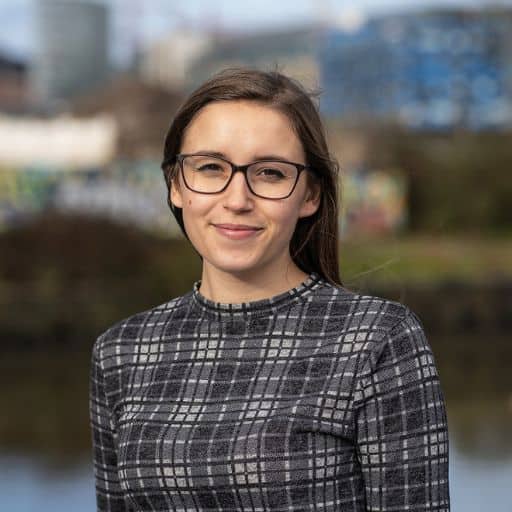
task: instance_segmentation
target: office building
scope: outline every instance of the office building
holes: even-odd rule
[[[398,121],[410,127],[424,129],[448,129],[460,127],[478,130],[512,127],[512,10],[475,11],[461,10],[436,10],[387,16],[371,19],[356,33],[346,33],[335,28],[327,32],[320,56],[322,83],[326,91],[322,105],[323,113],[329,117],[338,117],[348,121],[360,119],[380,119]]]
[[[108,12],[105,5],[93,2],[57,0],[40,0],[36,7],[36,16],[38,35],[38,42],[32,74],[32,84],[37,100],[41,103],[64,101],[100,85],[107,77],[109,68],[108,61]]]

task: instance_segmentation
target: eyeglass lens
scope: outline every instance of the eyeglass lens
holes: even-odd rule
[[[251,164],[247,170],[247,178],[251,189],[257,195],[269,198],[282,198],[290,194],[296,182],[298,171],[297,167],[290,163],[275,161],[263,161]],[[231,177],[232,169],[231,165],[224,160],[213,157],[197,155],[183,157],[182,163],[185,181],[188,187],[197,192],[210,193],[220,192]]]

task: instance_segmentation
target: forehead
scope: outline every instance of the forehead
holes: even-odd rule
[[[269,106],[255,101],[238,100],[236,101],[220,101],[211,103],[202,108],[194,117],[184,132],[181,148],[181,152],[196,152],[210,149],[223,152],[233,157],[244,156],[251,158],[251,154],[265,152],[277,152],[288,158],[303,158],[303,150],[302,145],[288,117],[283,113]]]

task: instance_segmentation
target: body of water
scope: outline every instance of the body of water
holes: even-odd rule
[[[75,467],[58,470],[46,467],[44,463],[39,462],[35,459],[10,456],[12,457],[0,457],[0,494],[2,502],[2,510],[13,512],[88,512],[96,510],[92,464],[85,461]],[[484,461],[467,456],[457,450],[454,438],[450,447],[450,485],[452,512],[510,512],[512,508],[512,457],[499,460]]]
[[[7,414],[0,415],[0,509],[10,512],[91,512],[96,511],[88,410],[88,395],[90,352],[39,351],[4,354],[0,361],[0,399]],[[512,367],[512,347],[506,335],[433,336],[431,341],[446,400],[450,440],[450,485],[452,512],[512,512]]]

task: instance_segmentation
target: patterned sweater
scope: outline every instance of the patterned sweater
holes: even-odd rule
[[[189,293],[118,322],[100,335],[93,346],[90,382],[90,412],[97,505],[99,511],[406,511],[450,511],[448,472],[448,433],[444,398],[432,353],[418,316],[402,303],[357,293],[330,284],[314,272],[299,286],[271,298],[239,304],[214,303],[199,292],[200,280]]]

